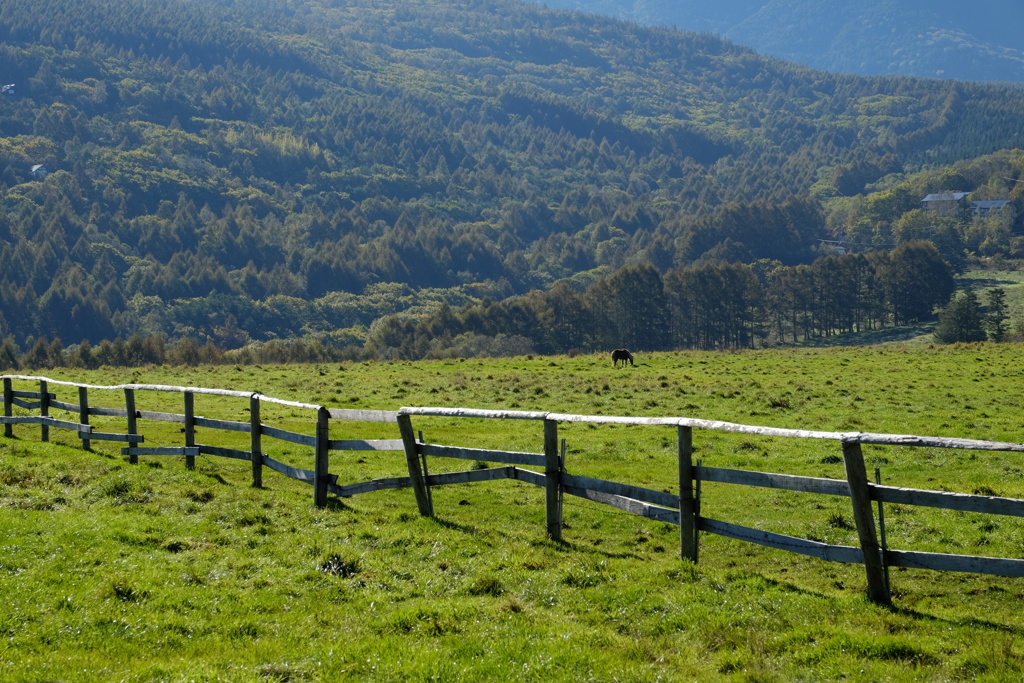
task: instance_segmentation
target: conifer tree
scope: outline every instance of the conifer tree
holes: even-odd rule
[[[958,342],[968,342],[985,341],[987,337],[983,324],[983,318],[980,305],[976,293],[972,290],[967,290],[952,297],[946,307],[940,312],[938,324],[933,334],[936,340],[940,343],[948,344]]]
[[[1008,316],[1006,301],[1006,293],[1004,289],[1000,287],[995,287],[987,292],[988,313],[984,321],[986,329],[991,340],[997,342],[1003,341],[1006,335],[1006,323]]]

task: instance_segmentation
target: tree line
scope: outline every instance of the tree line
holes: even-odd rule
[[[232,345],[189,335],[172,342],[162,335],[107,339],[94,346],[86,340],[66,348],[58,339],[36,338],[23,353],[9,336],[0,350],[0,364],[5,367],[98,366],[163,364],[305,362],[582,353],[625,347],[640,351],[679,349],[730,350],[791,343],[930,320],[949,302],[956,287],[953,270],[930,241],[910,241],[889,252],[853,253],[820,257],[812,263],[790,266],[766,258],[749,265],[719,261],[671,269],[664,275],[650,263],[641,262],[604,273],[586,287],[563,280],[550,289],[497,300],[486,298],[454,306],[443,300],[417,312],[394,313],[377,318],[361,335],[348,337],[326,334]]]

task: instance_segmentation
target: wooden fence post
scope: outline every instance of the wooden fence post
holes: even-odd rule
[[[546,523],[548,537],[553,541],[562,541],[562,525],[561,508],[559,504],[561,489],[561,473],[562,469],[559,455],[558,432],[558,422],[545,417],[544,424],[545,475],[546,491]]]
[[[698,533],[699,529],[695,529],[701,515],[702,495],[702,482],[699,474],[699,470],[702,466],[702,459],[698,459],[696,463],[697,469],[694,473],[694,503],[695,541],[693,549],[694,554],[693,557],[694,562],[697,563],[699,555],[699,542],[695,542],[699,539]]]
[[[4,417],[13,417],[13,393],[12,380],[9,378],[4,378],[3,383],[4,407]],[[7,423],[4,426],[4,436],[8,438],[13,438],[13,424]]]
[[[261,420],[261,405],[258,394],[253,394],[250,398],[250,456],[252,468],[252,487],[257,488],[262,488],[262,480],[263,458],[261,440],[262,433]]]
[[[567,446],[566,439],[562,438],[560,442],[559,471],[562,473],[566,472],[566,460]],[[558,504],[558,517],[560,521],[564,520],[563,514],[564,500],[564,487],[560,486]]]
[[[678,434],[679,497],[679,517],[681,552],[681,558],[696,563],[698,556],[697,545],[698,541],[693,486],[692,439],[692,427],[680,426],[677,428]]]
[[[430,484],[430,476],[427,456],[425,452],[421,452],[420,461],[422,469],[423,481],[429,509],[433,515],[433,509],[432,492]],[[423,444],[425,442],[423,433],[421,429],[418,433],[418,443]]]
[[[79,386],[79,424],[85,425],[89,425],[89,413],[88,390],[85,386]],[[88,436],[82,436],[82,446],[84,450],[91,451],[91,442]]]
[[[859,442],[842,442],[845,468],[849,485],[854,517],[863,554],[867,578],[869,599],[878,604],[887,605],[891,603],[891,596],[886,586],[881,550],[877,537],[870,499],[870,491],[862,452]]]
[[[194,402],[194,392],[185,391],[183,396],[184,400],[184,439],[186,448],[191,448],[195,446],[195,425]],[[185,463],[186,469],[191,470],[195,469],[195,456],[186,454],[185,459]]]
[[[888,560],[886,554],[888,550],[886,526],[883,501],[879,499],[877,503],[881,552],[884,570],[884,574],[886,589],[891,595],[890,574]],[[875,467],[875,484],[881,486],[881,479],[880,468]]]
[[[127,434],[132,435],[137,434],[137,415],[136,411],[134,389],[124,389],[127,418]],[[138,464],[138,454],[129,454],[129,464]],[[132,448],[137,444],[129,443],[129,448]]]
[[[48,383],[44,380],[40,380],[39,384],[40,388],[40,416],[45,418],[49,416],[49,412],[50,402],[48,390]],[[44,423],[41,427],[41,442],[49,442],[49,426]]]
[[[420,515],[433,518],[434,514],[431,498],[428,494],[419,456],[419,449],[410,416],[400,414],[397,419],[400,433],[404,446],[409,472]]]
[[[314,506],[323,507],[327,502],[327,490],[329,471],[329,421],[330,417],[328,409],[322,406],[318,408],[315,443],[314,494]]]

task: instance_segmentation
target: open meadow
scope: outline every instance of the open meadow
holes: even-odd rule
[[[39,426],[16,425],[13,438],[0,441],[0,681],[41,681],[620,680],[1013,680],[1024,676],[1024,579],[893,568],[893,608],[867,600],[863,565],[837,564],[702,533],[698,565],[680,559],[679,528],[578,498],[565,497],[563,542],[546,539],[544,490],[513,480],[446,486],[432,491],[436,519],[422,518],[410,489],[366,493],[314,507],[311,487],[266,469],[261,489],[252,488],[250,463],[201,455],[189,471],[180,457],[144,456],[133,466],[114,443],[94,441],[88,453],[73,433],[51,428],[51,444],[39,443]],[[617,368],[603,355],[288,366],[237,366],[47,371],[51,379],[106,385],[132,382],[240,390],[335,408],[395,410],[403,406],[434,406],[646,417],[685,416],[773,427],[925,435],[1024,442],[1024,346],[1018,344],[916,345],[636,355],[636,367]],[[866,463],[887,485],[1024,499],[1024,454],[865,445]],[[568,472],[677,492],[675,428],[562,423]],[[849,498],[704,483],[701,513],[708,517],[833,544],[858,545]],[[888,545],[898,549],[1024,558],[1024,520],[894,505],[886,508]],[[835,443],[693,430],[694,456],[710,466],[843,479],[842,449]],[[415,417],[412,424],[431,443],[542,453],[543,425],[537,421]],[[346,452],[330,456],[340,484],[408,474],[403,453]],[[249,403],[237,398],[196,396],[195,413],[218,420],[247,420]],[[331,422],[331,439],[398,438],[394,424]],[[262,422],[311,435],[314,423],[308,411],[268,405]],[[139,391],[139,410],[181,412],[180,394]],[[182,445],[180,426],[145,422],[146,446]],[[269,456],[309,468],[310,448],[265,440]],[[198,442],[245,449],[249,436],[199,428]],[[124,407],[122,392],[93,391],[91,405]],[[430,460],[431,473],[469,469],[473,462]],[[122,419],[95,417],[96,430],[124,431]],[[76,401],[72,388],[50,385],[60,401]]]

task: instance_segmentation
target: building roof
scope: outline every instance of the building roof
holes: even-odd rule
[[[947,192],[931,194],[927,195],[922,201],[924,202],[941,201],[959,201],[968,195],[968,192],[956,191],[951,192]]]

